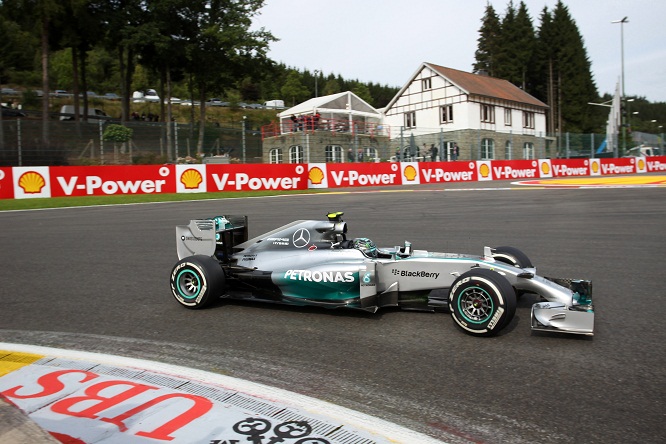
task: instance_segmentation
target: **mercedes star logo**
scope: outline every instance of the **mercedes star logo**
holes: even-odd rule
[[[310,238],[310,234],[308,230],[303,228],[297,230],[294,234],[292,238],[293,244],[296,248],[302,248],[309,244]]]

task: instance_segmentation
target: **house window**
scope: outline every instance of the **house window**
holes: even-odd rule
[[[525,112],[527,111],[523,112],[523,127],[525,128],[529,128],[533,129],[535,126],[535,121],[534,112]]]
[[[298,145],[294,145],[296,146],[291,146],[289,149],[289,163],[303,163],[303,148]]]
[[[485,138],[481,140],[481,160],[487,160],[494,159],[494,139]]]
[[[441,123],[445,124],[446,123],[453,123],[453,106],[451,105],[448,105],[440,107],[441,111]]]
[[[432,81],[431,83],[432,78],[425,78],[427,79],[422,79],[422,90],[428,90],[432,89]]]
[[[327,145],[325,148],[325,156],[326,162],[342,162],[342,147],[337,145]]]
[[[512,110],[509,108],[505,108],[504,111],[504,120],[505,126],[512,126]]]
[[[495,107],[491,105],[486,105],[482,104],[481,107],[481,122],[490,123],[494,123],[495,121]]]
[[[415,113],[413,110],[412,112],[408,112],[404,114],[405,126],[407,128],[411,128],[416,127],[416,122]]]
[[[282,150],[281,148],[278,148],[270,150],[269,155],[269,163],[274,164],[280,164],[283,162],[282,155]]]
[[[530,142],[525,142],[523,148],[523,155],[524,159],[534,159],[534,144]]]
[[[378,156],[377,149],[373,147],[365,147],[364,150],[365,158],[369,161],[375,161],[375,160]]]
[[[511,160],[512,158],[512,142],[510,141],[506,141],[505,146],[505,159],[507,160]]]

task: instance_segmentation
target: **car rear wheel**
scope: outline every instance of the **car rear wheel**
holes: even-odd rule
[[[458,326],[468,334],[482,336],[490,336],[495,334],[509,323],[515,315],[516,303],[516,295],[514,289],[506,279],[498,273],[490,270],[478,268],[467,272],[462,275],[453,283],[449,295],[449,307],[451,315]]]
[[[224,293],[225,279],[224,273],[216,259],[206,256],[198,255],[185,258],[176,263],[172,270],[170,280],[172,294],[179,303],[188,308],[195,309],[204,308]]]

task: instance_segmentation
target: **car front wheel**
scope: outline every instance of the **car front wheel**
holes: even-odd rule
[[[449,295],[449,307],[451,315],[458,326],[468,334],[482,336],[492,336],[507,325],[515,315],[516,303],[516,295],[514,289],[506,279],[498,273],[490,270],[478,268],[467,272],[462,275],[453,283]]]
[[[506,246],[501,246],[493,249],[492,255],[495,260],[512,265],[516,267],[525,268],[534,268],[530,260],[527,255],[520,250],[514,247]]]

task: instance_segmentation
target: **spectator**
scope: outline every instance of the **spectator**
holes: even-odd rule
[[[451,160],[456,161],[459,156],[459,148],[457,144],[457,143],[454,142],[454,144],[451,150]]]
[[[347,155],[348,157],[348,161],[353,163],[355,161],[355,157],[352,148],[349,148]]]
[[[438,148],[433,144],[432,143],[430,149],[431,157],[431,161],[435,162],[437,160]]]

